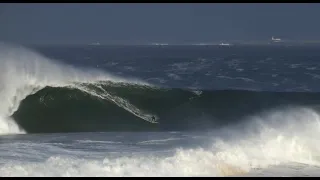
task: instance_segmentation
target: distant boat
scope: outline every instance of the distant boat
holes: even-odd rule
[[[230,46],[232,44],[226,43],[221,43],[218,45],[223,46]]]
[[[272,35],[272,41],[275,42],[280,42],[282,40],[279,38],[274,38]]]
[[[161,46],[165,46],[170,44],[167,43],[152,43],[152,45]]]

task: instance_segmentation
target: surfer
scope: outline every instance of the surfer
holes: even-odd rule
[[[155,116],[152,116],[152,121],[155,121]]]

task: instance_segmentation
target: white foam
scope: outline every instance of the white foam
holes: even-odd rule
[[[231,77],[219,75],[220,76],[216,76],[217,78],[230,79],[237,80],[241,80],[247,82],[256,82],[252,79],[243,77]]]
[[[20,128],[15,122],[14,120],[8,117],[2,118],[4,117],[0,117],[0,135],[14,133],[19,134],[23,134],[26,132]]]
[[[223,175],[229,169],[234,172],[237,171],[236,168],[232,169],[232,166],[225,165],[224,163],[215,163],[215,156],[210,151],[206,151],[202,149],[197,149],[195,150],[177,150],[174,156],[170,157],[138,156],[128,157],[122,157],[115,159],[110,159],[106,158],[100,161],[61,157],[52,157],[41,163],[9,163],[0,167],[1,176],[219,176],[221,170]]]
[[[172,73],[167,73],[168,74],[166,75],[174,80],[181,80],[181,77],[179,75]]]
[[[140,80],[131,78],[132,79],[118,77],[95,69],[81,69],[73,67],[73,66],[53,61],[33,51],[22,47],[10,45],[0,44],[0,102],[1,100],[0,109],[0,130],[0,134],[23,133],[23,131],[18,130],[17,125],[12,122],[8,119],[18,108],[21,101],[29,95],[34,93],[46,86],[58,87],[67,86],[77,88],[73,83],[77,82],[86,83],[93,83],[99,81],[106,81],[136,84],[151,85]]]
[[[176,141],[182,139],[180,138],[168,138],[166,139],[151,140],[150,140],[139,142],[137,143],[140,144],[164,144],[168,142],[169,141]]]
[[[222,154],[238,154],[245,163],[241,165],[242,167],[259,168],[264,168],[270,165],[274,165],[279,163],[298,162],[319,165],[318,157],[318,153],[320,153],[320,148],[316,146],[319,142],[320,127],[319,118],[319,114],[314,111],[314,110],[306,108],[289,108],[287,109],[283,109],[267,112],[259,116],[252,117],[251,121],[245,127],[246,131],[242,131],[242,134],[246,134],[246,136],[240,136],[241,138],[233,138],[233,140],[228,142],[227,144],[221,141],[220,145],[215,147],[222,149],[228,149],[228,151],[224,150]],[[238,137],[240,131],[236,129],[233,133],[234,137]],[[238,165],[241,163],[235,163],[235,162],[233,157],[229,161]]]

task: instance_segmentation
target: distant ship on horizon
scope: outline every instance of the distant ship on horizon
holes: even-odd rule
[[[272,36],[272,41],[275,42],[280,42],[283,41],[279,38],[274,38],[274,36]]]
[[[230,46],[232,44],[226,43],[221,43],[218,45],[223,46]]]
[[[150,45],[163,46],[170,45],[167,43],[153,43]]]

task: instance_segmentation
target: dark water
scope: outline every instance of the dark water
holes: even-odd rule
[[[320,54],[319,50],[320,46],[273,46],[268,46],[168,46],[96,46],[74,47],[39,47],[35,49],[47,56],[73,65],[85,67],[96,67],[118,75],[138,77],[158,85],[169,87],[194,87],[202,89],[252,89],[268,91],[319,91],[318,78]]]

